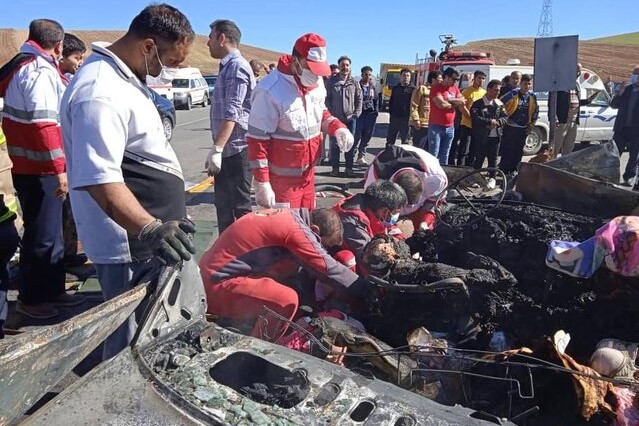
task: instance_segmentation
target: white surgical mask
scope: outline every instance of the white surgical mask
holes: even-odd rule
[[[147,84],[158,84],[162,85],[169,84],[173,81],[177,72],[177,68],[166,67],[160,59],[158,50],[156,45],[155,48],[156,56],[158,61],[161,66],[160,72],[157,76],[153,76],[149,74],[148,64],[146,54],[145,57],[145,63],[147,74]]]
[[[308,87],[317,86],[319,77],[315,74],[309,69],[303,68],[297,60],[297,67],[303,71],[298,76],[300,82],[303,86]]]
[[[308,69],[302,69],[302,71],[301,75],[299,75],[300,82],[303,86],[308,87],[316,86],[318,83],[318,76]]]
[[[630,84],[637,84],[639,81],[639,75],[635,74],[632,74],[630,77]]]

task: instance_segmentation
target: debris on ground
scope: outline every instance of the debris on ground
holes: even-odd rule
[[[635,389],[639,383],[634,378],[637,349],[628,342],[639,342],[639,311],[634,308],[639,301],[638,278],[622,276],[602,267],[588,279],[569,276],[546,267],[545,260],[549,244],[552,240],[583,241],[590,237],[607,221],[523,203],[483,204],[454,205],[443,214],[441,222],[433,232],[419,232],[405,242],[382,237],[374,238],[362,257],[364,266],[386,283],[379,301],[369,318],[362,318],[370,334],[396,348],[407,345],[415,352],[415,341],[425,342],[428,357],[414,356],[420,367],[414,370],[413,379],[420,378],[425,381],[412,390],[443,403],[458,404],[528,425],[559,424],[613,424],[622,409],[617,389]],[[462,279],[468,294],[454,289],[419,292],[432,283],[451,278]],[[611,348],[621,353],[621,359],[601,357]],[[508,354],[506,362],[496,354]],[[415,259],[413,253],[419,253],[422,260]],[[560,328],[568,333],[555,333]]]

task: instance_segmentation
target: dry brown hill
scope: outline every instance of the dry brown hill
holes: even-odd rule
[[[593,70],[604,80],[611,74],[615,81],[627,80],[635,64],[639,63],[639,51],[636,45],[598,42],[599,41],[579,41],[579,60],[585,68]],[[505,64],[508,59],[515,58],[520,59],[522,64],[533,65],[534,49],[534,38],[511,38],[509,39],[494,39],[471,42],[461,46],[457,46],[452,50],[461,51],[491,51],[497,64]]]
[[[210,57],[206,43],[209,37],[198,35],[194,43],[194,47],[188,59],[187,65],[200,68],[203,73],[217,73],[218,69],[219,61]],[[6,29],[0,29],[0,64],[4,64],[17,53],[20,47],[26,39],[28,34],[28,30]],[[68,30],[68,32],[75,34],[89,45],[93,42],[98,41],[103,41],[112,42],[123,35],[125,31],[108,31]],[[257,59],[267,64],[272,62],[276,63],[281,53],[246,45],[241,45],[240,48],[244,57],[248,60]]]

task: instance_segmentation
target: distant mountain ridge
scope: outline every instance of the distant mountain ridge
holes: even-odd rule
[[[627,80],[635,64],[639,63],[639,50],[636,45],[615,42],[609,43],[599,39],[597,40],[579,41],[579,60],[584,67],[596,72],[605,81],[609,74],[616,81],[623,81]],[[497,64],[505,64],[508,59],[520,59],[522,65],[532,65],[534,60],[534,38],[503,38],[469,42],[467,44],[454,47],[454,51],[491,51]],[[622,37],[627,35],[619,35]]]
[[[596,72],[605,80],[609,74],[617,81],[627,80],[633,66],[639,62],[639,32],[635,32],[590,40],[580,41],[579,52],[579,59],[583,66]],[[475,41],[453,48],[457,51],[491,51],[498,64],[504,64],[508,59],[517,58],[525,65],[533,63],[534,49],[534,38],[501,38]],[[207,45],[208,36],[198,35],[195,40],[193,50],[187,60],[187,65],[200,68],[203,73],[217,73],[220,61],[210,57]],[[0,64],[4,64],[17,53],[20,47],[27,38],[28,30],[8,29],[0,29]],[[120,30],[71,30],[67,31],[75,34],[89,45],[96,41],[103,41],[112,42],[123,35],[126,31]],[[247,60],[257,59],[265,63],[276,63],[282,53],[247,45],[241,45],[240,49]]]
[[[591,42],[605,43],[618,44],[635,45],[639,45],[639,31],[637,32],[627,33],[594,39],[587,40]]]
[[[211,58],[207,46],[208,36],[197,35],[196,39],[191,53],[187,59],[187,65],[199,68],[204,73],[218,73],[219,60]],[[5,63],[14,56],[27,38],[28,30],[8,29],[0,29],[0,65]],[[66,31],[79,37],[90,47],[91,43],[99,41],[113,42],[126,32],[122,30],[71,30]],[[240,49],[244,57],[248,60],[257,59],[265,63],[276,63],[281,53],[256,47],[241,44]]]

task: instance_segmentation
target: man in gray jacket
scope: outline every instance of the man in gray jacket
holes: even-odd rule
[[[346,125],[350,132],[354,134],[356,125],[356,121],[362,111],[362,94],[360,85],[351,75],[351,60],[346,56],[341,56],[338,61],[340,72],[329,79],[327,83],[327,88],[326,106],[332,115],[340,120]],[[329,155],[332,171],[330,175],[335,177],[339,176],[339,163],[340,151],[335,138],[330,139]],[[353,163],[352,157],[346,165],[345,176],[354,178]]]

